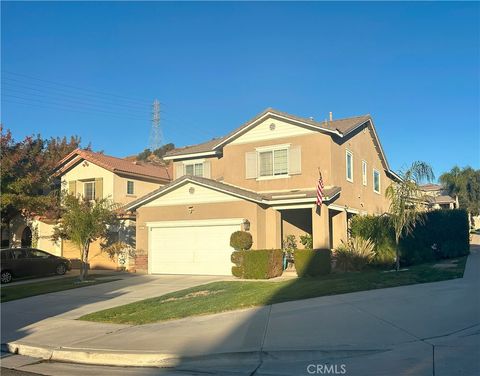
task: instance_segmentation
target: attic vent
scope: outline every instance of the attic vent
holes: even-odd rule
[[[276,126],[274,123],[271,123],[269,127],[269,128],[271,131],[275,130]]]

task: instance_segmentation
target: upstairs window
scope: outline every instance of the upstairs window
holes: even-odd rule
[[[184,167],[185,171],[185,175],[196,176],[203,177],[204,173],[203,163],[193,163],[191,164],[186,164]]]
[[[129,195],[133,195],[134,193],[134,182],[132,181],[127,181],[127,194]]]
[[[84,182],[84,198],[87,200],[95,200],[95,182],[93,181],[87,181],[89,182]]]
[[[351,151],[347,150],[346,153],[346,180],[352,182],[353,182],[353,155]]]
[[[379,171],[374,169],[373,172],[373,188],[374,192],[379,193],[380,193],[380,175]]]
[[[365,187],[367,184],[367,163],[366,161],[362,161],[362,182]]]
[[[262,177],[288,175],[288,148],[259,152],[259,176]]]

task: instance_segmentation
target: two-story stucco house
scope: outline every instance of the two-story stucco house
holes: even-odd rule
[[[451,197],[447,192],[441,185],[437,184],[427,184],[420,187],[425,195],[425,205],[426,209],[430,210],[445,209],[454,209],[459,207],[458,197]]]
[[[229,238],[232,232],[242,229],[250,231],[254,240],[253,249],[280,248],[287,235],[312,234],[314,248],[333,248],[346,238],[349,217],[358,214],[382,214],[389,208],[384,192],[391,179],[399,179],[390,169],[375,129],[372,118],[368,115],[323,122],[297,117],[271,109],[267,109],[226,136],[201,144],[173,150],[164,158],[173,161],[174,181],[126,205],[125,209],[136,213],[137,249],[144,249],[148,257],[148,269],[149,273],[220,274],[229,275],[231,270]],[[323,205],[318,209],[315,203],[319,170],[322,174],[325,187]]]
[[[166,166],[156,166],[144,163],[130,161],[87,150],[77,149],[68,155],[58,164],[54,173],[56,177],[60,179],[62,188],[70,193],[89,199],[109,198],[116,203],[124,205],[155,190],[171,181],[170,173]],[[89,258],[91,268],[113,268],[118,265],[113,261],[101,249],[98,241],[90,247]],[[68,241],[64,241],[61,245],[61,255],[71,259],[79,258],[79,250]],[[135,226],[134,217],[133,220],[125,219],[124,226]]]

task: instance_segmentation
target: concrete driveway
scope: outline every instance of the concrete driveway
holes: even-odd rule
[[[34,335],[42,327],[51,326],[55,328],[63,320],[62,326],[66,324],[65,320],[72,321],[85,314],[133,302],[206,283],[231,278],[229,277],[173,275],[142,275],[121,273],[117,276],[122,280],[97,285],[36,296],[4,303],[1,304],[1,342],[5,343],[22,338],[30,334]],[[61,333],[67,337],[67,333]]]

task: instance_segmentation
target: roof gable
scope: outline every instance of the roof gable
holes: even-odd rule
[[[171,179],[170,175],[166,166],[156,166],[148,164],[137,163],[123,159],[110,156],[100,153],[96,153],[88,150],[76,149],[60,161],[57,165],[54,171],[56,176],[61,176],[85,160],[114,173],[122,175],[126,175],[138,178],[139,179],[151,179],[163,182],[169,182]]]
[[[299,125],[294,122],[280,119],[268,113],[265,117],[239,132],[237,136],[232,138],[230,142],[226,143],[231,145],[248,143],[260,141],[271,140],[282,138],[286,138],[311,134],[315,134],[318,130],[314,129],[310,126]]]
[[[145,207],[171,206],[199,204],[206,203],[218,203],[225,202],[240,201],[241,199],[231,194],[222,192],[214,189],[214,188],[201,185],[198,182],[185,180],[183,183],[178,185],[172,189],[158,195],[157,197],[143,205]]]

